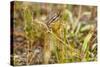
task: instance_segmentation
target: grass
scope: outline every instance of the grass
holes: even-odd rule
[[[97,36],[96,23],[95,18],[98,16],[91,15],[94,14],[92,9],[94,9],[94,12],[96,12],[95,6],[91,6],[75,5],[69,5],[61,4],[57,5],[51,4],[43,4],[43,2],[41,7],[40,3],[20,2],[16,1],[14,7],[14,23],[13,21],[14,27],[14,31],[15,33],[18,32],[17,34],[20,35],[18,31],[19,29],[23,29],[20,32],[21,34],[23,31],[23,36],[25,36],[27,44],[26,43],[26,48],[22,46],[24,45],[23,41],[19,42],[18,41],[20,41],[20,38],[17,42],[15,40],[13,46],[14,45],[17,45],[13,48],[17,51],[20,51],[17,49],[22,47],[22,49],[24,51],[19,54],[14,53],[14,65],[22,65],[41,64],[45,64],[64,63],[75,62],[92,61],[96,61],[97,59]],[[76,12],[77,16],[73,15],[75,14],[74,12],[77,8],[78,13],[77,14]],[[52,13],[54,10],[54,16],[52,19]],[[22,58],[27,60],[22,61]],[[13,36],[17,36],[16,34],[13,34]],[[17,37],[13,39],[17,40],[16,39],[19,37]],[[20,47],[16,48],[19,44]],[[25,57],[22,56],[26,53]],[[87,14],[90,13],[92,13],[91,14]],[[17,58],[15,57],[16,55],[17,57]],[[92,20],[91,18],[92,16]],[[16,43],[18,42],[18,44]],[[58,14],[60,15],[57,15]],[[51,21],[48,21],[49,20]]]

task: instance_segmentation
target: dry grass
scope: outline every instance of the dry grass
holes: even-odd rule
[[[15,3],[14,1],[14,15],[13,19],[14,29],[14,35],[13,33],[14,39],[13,46],[14,44],[14,52],[12,56],[14,61],[13,65],[23,65],[40,64],[47,64],[62,63],[77,62],[92,61],[96,61],[97,59],[97,23],[96,19],[97,17],[96,13],[97,8],[94,6],[73,5],[59,4],[39,3],[24,2],[20,2],[16,1]]]

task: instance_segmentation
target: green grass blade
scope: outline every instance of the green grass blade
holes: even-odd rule
[[[88,44],[93,34],[94,33],[90,33],[85,37],[82,47],[82,51],[85,52],[88,46]]]

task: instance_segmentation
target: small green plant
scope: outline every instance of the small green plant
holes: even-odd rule
[[[85,6],[81,5],[77,6],[73,5],[57,4],[59,5],[49,4],[49,2],[46,6],[43,2],[41,6],[40,3],[32,3],[30,2],[26,3],[27,2],[17,2],[16,0],[14,7],[14,18],[15,16],[14,23],[14,32],[18,32],[17,34],[19,34],[18,29],[22,29],[21,32],[25,37],[26,39],[24,44],[26,44],[26,46],[25,47],[21,45],[17,48],[17,46],[14,47],[15,51],[18,51],[18,48],[24,49],[23,53],[19,54],[14,53],[14,65],[21,65],[40,64],[46,64],[61,63],[73,62],[92,61],[96,61],[97,59],[97,36],[96,23],[95,18],[98,17],[93,15],[95,14],[92,12],[96,12],[95,6]],[[24,57],[24,59],[28,59],[23,61],[22,61],[23,59],[22,55],[24,55],[24,53],[26,57]],[[22,39],[18,38],[20,39],[14,44],[13,45],[17,44],[17,43],[17,42]],[[91,20],[91,16],[92,18],[94,17],[94,19]],[[18,43],[18,44],[23,43],[23,40],[22,42]],[[74,12],[77,10],[77,13]],[[12,36],[16,36],[18,35],[14,35]],[[53,14],[51,13],[52,11],[53,13]],[[17,59],[16,57],[17,55]]]

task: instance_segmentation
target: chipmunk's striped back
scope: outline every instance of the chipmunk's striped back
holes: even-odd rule
[[[50,13],[46,19],[45,22],[49,28],[50,24],[59,19],[60,15],[60,11],[54,11],[50,12]]]

